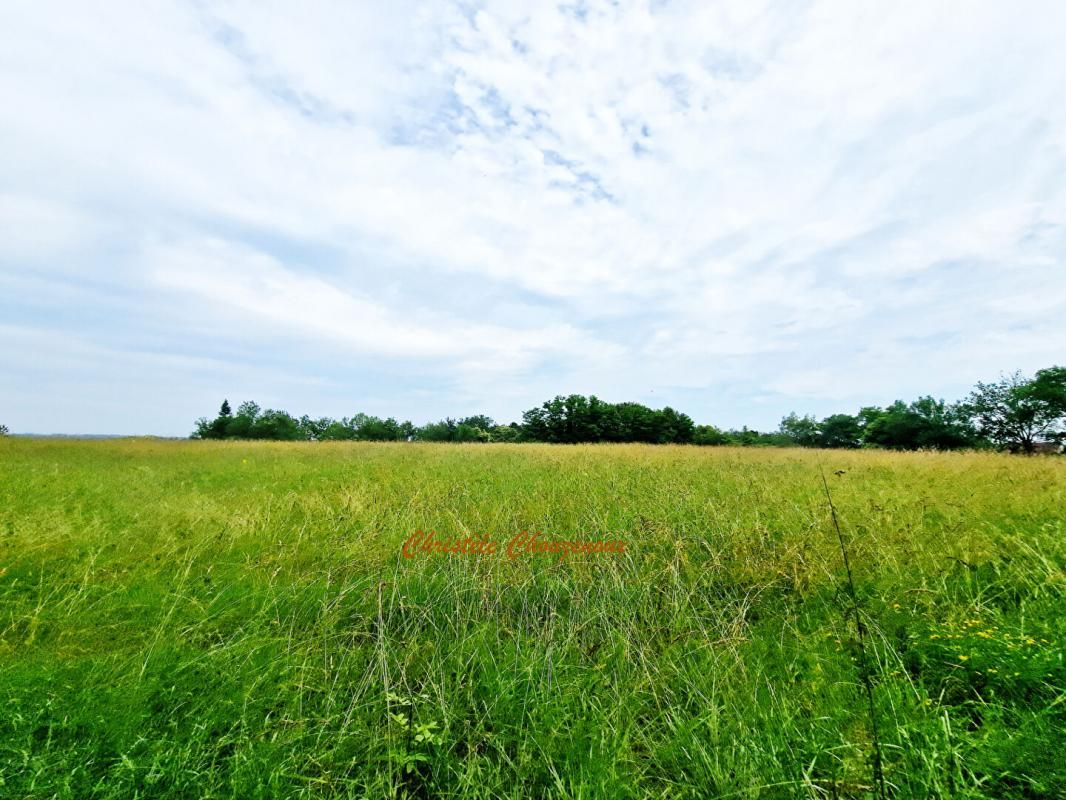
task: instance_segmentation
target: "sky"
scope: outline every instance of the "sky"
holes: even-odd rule
[[[979,380],[1066,363],[1066,2],[875,2],[857,0],[588,2],[234,1],[51,2],[4,0],[0,12],[0,421],[14,432],[185,435],[226,398],[313,416],[390,415],[419,422],[483,412],[505,423],[557,394],[579,393],[679,408],[701,423],[773,429],[789,411],[824,415],[926,394],[958,400]]]

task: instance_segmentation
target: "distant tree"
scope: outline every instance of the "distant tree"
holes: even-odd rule
[[[1055,366],[1038,371],[1030,385],[1027,393],[1032,401],[1044,404],[1052,413],[1057,412],[1057,420],[1044,435],[1049,439],[1061,442],[1066,441],[1066,367]]]
[[[320,432],[318,439],[324,441],[347,440],[351,440],[355,438],[355,430],[344,421],[339,421],[333,420]]]
[[[302,415],[299,421],[299,425],[302,439],[314,441],[321,440],[324,433],[334,421],[328,417],[323,417],[316,419],[311,418],[307,415]]]
[[[298,440],[305,438],[302,434],[299,421],[286,412],[272,409],[268,409],[256,416],[245,438],[290,441]]]
[[[615,420],[612,440],[622,442],[639,442],[650,443],[656,441],[658,437],[659,422],[656,418],[653,410],[643,404],[632,402],[624,402],[613,405],[613,416]]]
[[[492,431],[496,426],[494,420],[489,416],[481,414],[466,417],[459,420],[448,419],[444,423],[446,430],[442,429],[437,435],[448,436],[442,441],[463,442],[492,442]]]
[[[522,435],[523,440],[559,443],[605,442],[690,443],[695,435],[695,425],[690,417],[669,407],[658,410],[633,402],[610,404],[596,397],[573,394],[568,396],[558,396],[523,414]]]
[[[653,413],[653,423],[655,434],[653,441],[657,443],[665,443],[686,444],[692,442],[695,430],[695,425],[691,417],[668,406],[661,410]]]
[[[489,431],[490,437],[490,441],[501,443],[510,443],[519,441],[522,436],[522,430],[517,424],[512,423],[509,425],[496,425]]]
[[[700,425],[695,427],[693,434],[692,443],[698,445],[724,445],[729,443],[729,439],[725,433],[712,425]]]
[[[561,397],[557,397],[553,400],[545,402],[539,407],[525,411],[522,416],[523,427],[530,441],[550,442],[554,441],[555,423],[555,416],[561,416],[561,411],[555,412],[556,405],[561,409]]]
[[[211,434],[209,438],[221,438],[225,437],[228,426],[232,419],[232,413],[230,405],[225,398],[220,407],[219,413],[215,420],[211,423]]]
[[[400,438],[399,424],[394,418],[382,419],[375,416],[363,414],[357,414],[353,419],[353,426],[356,431],[356,439],[363,441],[394,441]]]
[[[1034,452],[1036,442],[1045,439],[1060,439],[1066,415],[1066,368],[1056,366],[1038,372],[1034,379],[1025,379],[1019,371],[994,383],[978,383],[968,400],[967,407],[979,431],[998,445],[1014,452]]]
[[[857,448],[861,445],[862,430],[857,417],[846,414],[835,414],[826,418],[818,425],[817,442],[820,447],[827,448]]]
[[[744,426],[741,430],[732,429],[725,433],[729,445],[741,446],[784,447],[795,446],[796,442],[789,436],[780,432],[764,433]]]
[[[926,449],[951,450],[980,445],[980,437],[970,420],[967,409],[960,403],[950,404],[926,395],[911,403],[908,410],[921,421],[921,428],[918,437],[918,448]]]
[[[236,413],[226,424],[224,434],[225,438],[251,439],[255,437],[255,427],[260,414],[260,406],[252,401],[245,401],[238,406]]]
[[[387,417],[382,424],[382,431],[385,441],[397,441],[403,438],[402,431],[402,425],[394,417]]]
[[[232,414],[228,400],[224,400],[221,405],[218,416],[212,421],[202,417],[196,421],[192,438],[203,439],[220,439],[225,437],[227,428],[232,418]]]
[[[523,425],[530,440],[553,443],[565,443],[573,441],[574,421],[572,417],[575,410],[573,402],[567,403],[567,398],[557,396],[551,400],[545,402],[538,408],[531,409],[523,413]]]
[[[968,413],[962,405],[949,404],[931,397],[922,397],[908,405],[902,401],[897,401],[885,409],[868,407],[861,410],[858,418],[861,426],[864,444],[874,446],[900,450],[934,449],[948,450],[977,446],[980,442],[980,437],[969,420]]]
[[[311,418],[307,414],[297,419],[285,411],[270,409],[263,411],[257,403],[250,401],[243,402],[233,414],[228,402],[224,400],[219,415],[213,420],[199,418],[191,438],[208,439],[212,438],[245,439],[302,440],[404,440],[414,436],[415,426],[408,421],[401,423],[390,417],[386,420],[360,413],[349,419],[335,420],[329,417]]]
[[[992,384],[979,383],[965,403],[948,404],[927,395],[909,404],[899,400],[886,408],[863,406],[856,415],[833,414],[820,421],[793,413],[783,418],[777,431],[766,433],[749,429],[723,431],[711,425],[696,425],[689,416],[668,406],[657,410],[636,402],[608,403],[593,395],[559,395],[522,414],[522,422],[498,426],[490,416],[480,414],[458,419],[449,418],[417,427],[410,422],[358,413],[346,419],[296,417],[277,409],[262,410],[254,401],[242,402],[234,414],[227,399],[223,401],[216,419],[198,418],[192,437],[206,439],[354,440],[381,441],[500,442],[530,441],[556,443],[605,442],[679,443],[850,448],[862,445],[898,449],[947,449],[986,446],[991,442],[1011,450],[1031,452],[1042,439],[1066,441],[1066,367],[1056,366],[1041,370],[1029,380],[1017,373]],[[0,436],[8,431],[0,425]]]
[[[422,441],[435,442],[446,442],[455,441],[456,437],[456,430],[458,426],[454,419],[448,418],[439,422],[426,424],[417,430],[416,438]]]
[[[492,429],[497,426],[491,417],[484,415],[474,415],[463,419],[459,421],[459,425],[465,425],[487,431]]]
[[[414,437],[422,441],[467,443],[486,442],[492,441],[492,432],[479,426],[492,419],[482,416],[457,420],[450,418],[434,423],[429,423],[415,430]]]
[[[919,436],[921,429],[921,421],[908,408],[904,401],[898,400],[885,409],[866,408],[861,413],[865,424],[863,429],[864,443],[890,449],[911,450],[919,448]]]
[[[807,415],[800,417],[793,412],[782,419],[779,428],[779,433],[786,437],[790,442],[803,447],[819,447],[819,425],[813,416]]]
[[[864,435],[864,443],[866,443],[865,438],[866,433],[873,422],[881,417],[885,413],[882,408],[875,406],[867,406],[860,408],[856,418]]]
[[[487,442],[491,441],[491,435],[488,431],[478,427],[466,424],[460,423],[455,427],[455,437],[452,441],[461,442]]]

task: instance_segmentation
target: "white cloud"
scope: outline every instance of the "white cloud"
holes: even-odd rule
[[[581,9],[509,1],[478,6],[408,0],[391,4],[227,2],[209,5],[162,0],[94,7],[12,1],[0,10],[0,236],[0,280],[22,294],[6,311],[24,325],[73,330],[86,339],[109,343],[118,335],[114,314],[86,314],[80,282],[128,307],[127,330],[190,357],[284,341],[288,367],[343,387],[348,375],[314,356],[324,346],[357,358],[357,370],[390,361],[381,403],[412,389],[510,416],[549,393],[574,389],[682,403],[698,392],[726,424],[765,424],[805,398],[842,399],[898,391],[948,391],[991,370],[1044,367],[1066,335],[1063,254],[1066,250],[1066,60],[1058,40],[1066,8],[1054,2],[971,3],[963,13],[942,4],[853,2],[583,3]],[[759,395],[762,418],[752,419],[747,399]],[[720,408],[711,397],[728,390],[732,405]]]
[[[568,358],[572,352],[591,357],[614,355],[616,348],[583,335],[568,324],[536,328],[503,327],[483,324],[424,309],[399,307],[391,310],[366,297],[322,279],[286,266],[267,255],[215,239],[172,246],[157,244],[143,256],[151,271],[151,280],[157,286],[190,296],[191,302],[214,304],[227,319],[260,321],[282,338],[297,336],[310,342],[332,342],[351,352],[388,357],[442,359],[465,370],[510,372],[517,367],[532,367],[545,357]]]

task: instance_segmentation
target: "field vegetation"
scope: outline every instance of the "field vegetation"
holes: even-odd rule
[[[1001,454],[629,445],[484,445],[125,440],[74,442],[2,438],[0,446],[0,796],[15,798],[861,798],[1061,798],[1066,781],[1066,573],[1066,460]],[[539,531],[544,539],[623,540],[624,554],[402,556],[402,543],[420,529],[447,539],[478,536],[504,541],[523,531]]]

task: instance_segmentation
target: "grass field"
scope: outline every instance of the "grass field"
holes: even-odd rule
[[[1029,798],[1066,796],[1066,580],[1066,459],[977,455],[628,446],[289,444],[125,440],[93,442],[0,439],[0,796],[14,798],[388,797],[765,798],[877,796],[873,759],[880,749],[887,795],[898,798]],[[548,539],[622,539],[625,554],[401,557],[401,543],[420,528],[448,538],[475,533],[503,541],[528,528]],[[862,655],[841,550],[819,471],[822,464],[838,514],[865,631]]]

